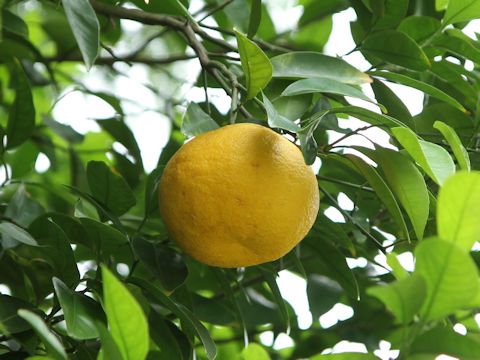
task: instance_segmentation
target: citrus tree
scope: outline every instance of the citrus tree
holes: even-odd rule
[[[61,0],[0,0],[0,32],[1,211],[0,218],[0,359],[305,359],[433,359],[442,353],[461,359],[479,359],[480,345],[477,311],[480,306],[479,253],[475,243],[480,239],[480,136],[480,42],[477,37],[480,2],[473,0],[303,0],[288,2],[286,11],[278,12],[278,1],[240,0]],[[267,173],[260,169],[266,154],[262,136],[255,144],[246,141],[249,132],[238,123],[255,123],[263,135],[285,143],[296,167],[286,157]],[[168,163],[187,140],[205,138],[225,127],[241,131],[216,137],[230,152],[197,141],[183,157],[190,164],[181,175],[167,175]],[[287,289],[307,297],[312,323],[300,327],[293,306],[283,298]],[[318,320],[338,303],[351,307],[354,315],[329,327]],[[307,168],[315,189],[300,203],[294,179]],[[256,243],[257,230],[263,245],[239,256],[234,250],[224,251],[228,240],[242,238],[248,246]],[[354,44],[348,53],[326,55],[324,49],[351,37],[346,29],[334,36],[337,26],[350,30]],[[279,287],[278,274],[284,270],[306,281],[306,295],[287,283]],[[203,210],[218,227],[207,251],[200,245],[210,228],[195,217]],[[344,341],[364,344],[362,354],[336,345]],[[265,340],[265,335],[290,336],[286,346]],[[248,157],[259,172],[239,166],[235,159]],[[386,356],[378,352],[380,341],[389,342],[393,352]],[[311,222],[300,223],[306,207],[316,210]],[[245,198],[229,198],[229,185],[234,195],[244,183]],[[414,113],[410,102],[416,97],[424,101]],[[298,239],[283,235],[299,226]],[[179,178],[188,195],[181,199]],[[182,239],[200,241],[190,248]],[[411,89],[401,100],[398,89]],[[208,171],[197,172],[203,160]],[[215,198],[215,189],[221,190],[224,198]],[[149,166],[152,153],[161,155]],[[248,229],[239,219],[251,219]],[[90,124],[83,131],[77,121]],[[253,180],[262,173],[262,184]]]

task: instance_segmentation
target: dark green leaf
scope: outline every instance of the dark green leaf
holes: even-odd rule
[[[260,0],[252,0],[248,30],[247,35],[249,39],[253,38],[255,34],[256,34],[261,22],[262,14],[262,1]]]
[[[276,281],[276,273],[272,267],[265,264],[259,267],[260,270],[274,297],[276,303],[280,311],[282,318],[284,322],[284,329],[283,329],[286,333],[290,333],[290,321],[287,307]]]
[[[43,122],[49,127],[58,135],[68,142],[74,144],[80,143],[84,140],[84,136],[76,131],[70,126],[60,123],[47,116],[43,116]]]
[[[242,67],[246,78],[247,98],[248,99],[254,98],[268,84],[272,77],[272,65],[269,59],[257,44],[248,39],[246,36],[237,31],[235,31],[236,37],[240,55]]]
[[[66,15],[71,28],[81,52],[87,69],[90,69],[93,65],[99,53],[99,36],[100,26],[96,14],[88,0],[62,0]]]
[[[147,320],[142,309],[136,300],[123,284],[104,266],[102,270],[104,306],[110,328],[110,332],[122,355],[124,360],[142,360],[146,358],[149,347],[149,333]]]
[[[76,339],[82,340],[95,338],[99,336],[95,322],[100,321],[104,321],[104,314],[96,301],[82,294],[77,293],[68,288],[59,278],[53,278],[53,283],[56,295],[63,311],[68,333],[71,336]]]
[[[140,260],[157,278],[165,289],[169,291],[172,291],[179,286],[184,283],[188,275],[188,271],[181,255],[164,245],[160,244],[155,244],[138,236],[132,243],[133,247],[136,254]]]
[[[427,70],[430,66],[430,62],[426,55],[416,42],[405,34],[395,30],[386,30],[384,31],[377,32],[367,37],[361,46],[362,51],[370,55],[374,56],[390,63],[414,70],[421,71]]]
[[[396,27],[405,16],[407,12],[409,4],[409,0],[385,0],[384,3],[383,8],[380,14],[379,19],[375,22],[374,29],[381,29],[392,28]]]
[[[17,313],[19,309],[29,309],[33,310],[34,306],[24,300],[14,297],[6,295],[0,294],[0,333],[8,335],[22,332],[27,330],[31,327],[26,321],[19,317]]]
[[[335,304],[339,302],[340,298],[343,293],[343,290],[338,283],[324,276],[315,274],[310,274],[307,280],[307,293],[310,310],[315,323],[319,317],[330,310]]]
[[[21,144],[30,137],[33,132],[35,125],[35,108],[29,82],[21,65],[17,62],[15,62],[12,74],[12,79],[15,90],[15,99],[10,109],[8,117],[8,122],[6,131],[7,139],[7,149],[11,149]]]
[[[373,71],[370,75],[378,76],[397,83],[407,86],[415,88],[429,95],[447,103],[451,105],[464,112],[466,111],[463,105],[453,98],[447,94],[431,85],[421,81],[408,76],[396,73],[391,72],[379,71]]]
[[[341,59],[324,55],[320,53],[310,52],[292,52],[277,56],[271,59],[273,70],[273,77],[294,79],[303,78],[316,78],[316,77],[332,79],[347,84],[359,84],[372,82],[370,77]]]
[[[375,97],[379,103],[381,103],[387,110],[386,114],[394,118],[398,119],[407,125],[411,128],[414,128],[414,124],[410,112],[406,106],[398,96],[386,85],[382,82],[375,78],[371,85],[375,95]]]
[[[215,344],[208,331],[200,321],[186,308],[173,302],[167,295],[163,294],[160,290],[144,280],[138,278],[134,278],[130,281],[137,285],[179,317],[179,318],[191,331],[195,333],[202,342],[207,354],[208,359],[212,360],[215,358],[217,351]]]
[[[124,179],[120,176],[111,171],[104,162],[98,161],[90,161],[87,166],[87,179],[93,197],[110,210],[115,215],[122,215],[132,207],[136,202],[134,194]]]
[[[399,206],[392,192],[385,182],[375,169],[359,157],[350,154],[346,156],[366,179],[375,191],[379,198],[384,204],[396,223],[400,227],[402,235],[408,239],[410,239],[407,226]]]
[[[67,360],[68,358],[64,348],[59,340],[51,331],[47,326],[43,320],[36,314],[31,311],[22,309],[18,311],[18,315],[28,322],[35,331],[42,341],[47,349],[47,352],[51,355],[53,359],[60,360]]]
[[[184,135],[189,136],[196,136],[208,131],[214,130],[219,127],[217,123],[207,114],[202,110],[198,104],[194,103],[190,103],[187,108],[187,109],[183,118],[182,127],[181,131]]]
[[[445,49],[452,53],[456,54],[458,56],[471,60],[476,63],[480,63],[480,48],[477,47],[474,41],[467,37],[466,39],[461,35],[465,35],[462,33],[459,34],[454,30],[447,34],[443,34],[439,36],[434,40],[433,45],[440,48]],[[460,36],[455,36],[457,34]]]

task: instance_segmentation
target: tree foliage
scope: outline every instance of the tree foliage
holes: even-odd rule
[[[463,359],[477,359],[480,352],[479,326],[475,319],[480,302],[478,241],[480,237],[480,134],[480,40],[461,31],[480,15],[478,0],[297,0],[295,8],[304,11],[287,31],[282,29],[285,16],[276,16],[274,1],[240,0],[130,0],[0,0],[0,155],[2,171],[0,222],[0,359],[193,359],[274,359],[376,359],[380,341],[387,340],[403,359],[432,359],[442,353]],[[168,238],[157,208],[157,189],[164,165],[187,138],[235,122],[257,122],[284,134],[301,148],[307,165],[316,162],[322,205],[313,229],[295,250],[276,262],[243,269],[222,269],[205,266],[185,256]],[[309,305],[314,320],[307,330],[299,327],[294,310],[275,280],[284,269],[306,280]],[[138,114],[148,114],[150,122],[163,122],[166,142],[153,170],[146,165],[135,124]],[[89,131],[83,131],[56,110],[61,102],[79,92],[88,103],[106,105],[112,116],[104,117],[93,107]],[[331,57],[323,51],[333,32],[335,14],[347,10],[356,15],[349,25],[355,45],[349,53]],[[391,84],[418,90],[424,98],[422,109],[413,115]],[[353,317],[323,328],[318,319],[338,303],[352,307]],[[369,354],[327,354],[342,340],[364,344]],[[279,349],[261,340],[260,334],[272,332],[275,338],[287,332],[294,345]],[[117,93],[124,78],[137,83],[146,101]],[[361,70],[352,63],[353,56],[362,56],[371,66]],[[389,143],[381,145],[370,130],[389,135]],[[188,104],[186,96],[190,89],[205,94]],[[402,262],[410,254],[414,259],[414,269],[403,267]],[[331,209],[337,209],[344,221],[332,220]],[[366,266],[354,266],[352,259],[364,259]],[[48,163],[48,171],[38,168],[41,161]],[[157,141],[148,145],[153,149],[164,145]],[[352,201],[350,207],[340,200],[346,196]]]

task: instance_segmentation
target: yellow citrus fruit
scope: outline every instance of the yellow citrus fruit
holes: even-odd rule
[[[276,260],[287,253],[303,239],[313,224],[317,215],[319,204],[318,184],[311,168],[305,164],[301,151],[287,139],[267,128],[259,125],[243,123],[227,126],[199,135],[179,149],[164,169],[159,189],[160,210],[170,236],[188,254],[199,261],[209,265],[223,267],[244,267]]]

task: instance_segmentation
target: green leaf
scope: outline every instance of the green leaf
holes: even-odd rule
[[[325,78],[312,78],[310,79],[303,79],[295,82],[290,85],[282,92],[281,96],[292,96],[311,93],[330,93],[353,97],[361,99],[375,104],[375,102],[367,96],[359,89],[351,85],[343,83],[333,79]]]
[[[471,169],[470,161],[468,153],[466,150],[457,134],[453,128],[441,121],[436,121],[433,126],[436,129],[440,131],[451,148],[459,165],[460,169],[470,171]]]
[[[90,161],[87,166],[87,179],[93,197],[110,210],[113,214],[118,216],[123,214],[129,210],[136,202],[135,196],[125,180],[120,175],[114,174],[105,163],[101,161]]]
[[[81,52],[87,70],[92,67],[99,53],[99,40],[100,26],[96,14],[88,0],[61,0],[69,23]]]
[[[412,356],[419,354],[430,355],[436,358],[441,354],[450,356],[464,360],[476,360],[480,351],[480,343],[477,338],[467,335],[465,336],[458,333],[447,327],[438,326],[418,336],[412,344],[410,353]]]
[[[438,89],[433,86],[419,80],[414,79],[408,76],[397,73],[388,72],[384,71],[373,71],[369,73],[372,74],[370,75],[381,77],[390,81],[403,85],[418,89],[426,94],[436,98],[449,104],[462,111],[462,112],[466,112],[464,106],[455,99],[449,95]]]
[[[321,315],[327,312],[337,303],[338,303],[343,293],[343,290],[338,283],[325,276],[314,274],[310,274],[307,280],[307,295],[310,310],[315,323]]]
[[[378,358],[372,354],[348,352],[348,353],[325,354],[313,356],[309,359],[311,360],[378,360]]]
[[[480,173],[476,172],[459,172],[447,180],[440,190],[438,198],[437,211],[437,228],[439,237],[445,240],[453,242],[462,249],[469,251],[475,242],[480,240],[480,223],[478,217],[478,206],[480,199]]]
[[[30,85],[22,66],[15,60],[12,75],[12,81],[14,85],[15,93],[15,98],[8,115],[8,122],[6,131],[7,139],[7,149],[11,149],[20,145],[32,135],[35,125],[35,109]]]
[[[446,11],[443,20],[443,25],[445,26],[449,24],[452,24],[480,18],[480,3],[476,0],[450,0]]]
[[[430,61],[423,51],[416,42],[404,33],[394,30],[386,30],[378,32],[372,34],[367,37],[361,46],[362,51],[368,54],[379,58],[390,63],[414,70],[419,71],[423,71],[430,68]]]
[[[76,339],[81,340],[97,338],[99,335],[95,322],[100,320],[104,321],[104,316],[102,311],[97,302],[83,294],[77,293],[68,288],[61,280],[57,278],[52,279],[57,298],[62,308],[67,328],[67,331],[69,335]]]
[[[294,79],[303,78],[314,78],[318,77],[332,79],[347,84],[352,84],[356,85],[371,82],[370,77],[349,64],[340,58],[332,57],[320,53],[312,52],[292,52],[280,55],[271,59],[273,70],[273,77]]]
[[[196,334],[201,341],[205,349],[208,359],[213,360],[217,354],[217,350],[214,342],[205,326],[197,319],[193,313],[185,307],[172,301],[170,298],[157,288],[150,283],[142,279],[136,278],[132,278],[131,283],[135,284],[144,290],[148,294],[158,301],[173,313],[177,315],[184,325],[192,332]]]
[[[379,19],[375,21],[374,29],[376,30],[380,29],[393,28],[397,26],[407,13],[408,8],[409,4],[409,0],[385,0],[381,10]]]
[[[363,152],[378,164],[390,188],[405,209],[413,225],[417,238],[421,240],[427,222],[429,211],[429,198],[427,188],[423,177],[417,168],[409,158],[396,151],[384,148],[377,147],[375,151],[363,149],[360,150]]]
[[[395,126],[407,127],[404,123],[390,116],[378,113],[361,107],[355,106],[345,106],[333,108],[328,110],[328,113],[333,114],[339,113],[349,115],[373,125],[386,125],[390,127]]]
[[[356,278],[353,272],[348,266],[344,254],[328,241],[318,241],[318,237],[311,233],[307,238],[303,240],[303,243],[311,248],[315,253],[318,258],[319,265],[321,266],[324,274],[337,281],[351,298],[356,299],[360,299],[360,292]]]
[[[72,144],[77,144],[83,142],[84,138],[84,135],[77,132],[70,126],[60,123],[47,116],[43,116],[43,121],[46,125],[52,129],[52,131],[68,142]]]
[[[8,335],[22,332],[30,329],[30,325],[17,314],[18,310],[23,309],[34,309],[33,305],[32,305],[24,300],[14,297],[6,295],[0,294],[0,333]]]
[[[422,43],[428,39],[440,29],[441,25],[440,21],[433,17],[425,16],[409,16],[402,21],[396,30],[403,32],[418,43]]]
[[[284,330],[285,334],[290,332],[290,321],[287,307],[286,302],[283,298],[277,283],[276,278],[277,273],[272,267],[267,264],[264,264],[258,267],[263,276],[274,297],[276,303],[280,311],[281,316],[284,323]]]
[[[196,136],[208,131],[214,130],[219,127],[217,123],[207,114],[202,110],[198,104],[194,103],[190,103],[187,108],[187,109],[183,118],[181,131],[184,135],[189,136]]]
[[[157,196],[158,192],[158,188],[164,168],[164,166],[159,166],[150,173],[147,178],[145,189],[145,196],[144,200],[145,204],[145,217],[147,217],[154,209],[158,208],[158,200]]]
[[[278,128],[282,129],[296,133],[299,131],[300,127],[289,119],[285,117],[278,113],[274,106],[270,101],[264,93],[263,96],[263,102],[267,113],[268,121],[268,125],[272,128]]]
[[[244,35],[237,31],[235,31],[242,66],[246,79],[247,99],[252,99],[268,84],[272,77],[272,65],[269,59],[260,48],[260,47],[250,40]]]
[[[397,255],[393,252],[386,254],[386,260],[389,267],[392,268],[392,273],[396,278],[397,280],[401,280],[406,278],[409,277],[409,272],[403,267],[398,259]]]
[[[468,308],[477,294],[479,288],[477,267],[468,253],[454,243],[436,239],[428,239],[420,242],[415,251],[416,265],[414,274],[418,274],[422,275],[427,285],[427,295],[421,311],[421,315],[424,321],[440,319],[456,311],[464,308]]]
[[[90,218],[80,218],[80,221],[86,234],[84,241],[88,247],[94,250],[95,254],[101,258],[107,259],[118,251],[129,246],[127,238],[118,230],[113,227]]]
[[[251,343],[246,347],[244,348],[241,354],[241,359],[244,360],[269,360],[271,359],[268,353],[261,345],[255,343]]]
[[[108,360],[113,359],[124,360],[119,348],[116,343],[111,334],[107,328],[104,324],[100,322],[96,322],[96,326],[101,342],[101,347],[100,351],[96,360]]]
[[[4,236],[8,236],[9,238],[22,243],[33,246],[38,246],[36,240],[25,230],[17,225],[13,223],[8,222],[0,223],[0,233]]]
[[[399,226],[403,236],[410,240],[407,226],[399,206],[392,192],[385,182],[375,169],[359,157],[349,154],[346,156],[353,164],[361,174],[362,174],[372,187],[391,215],[393,219],[397,224]]]
[[[250,13],[249,24],[248,28],[247,37],[251,39],[255,36],[260,25],[262,16],[262,1],[260,0],[252,0],[251,8]]]
[[[450,0],[435,0],[435,7],[436,11],[441,11],[446,9],[448,5]]]
[[[36,314],[31,311],[22,309],[18,311],[18,315],[28,322],[35,331],[42,341],[47,349],[48,354],[53,358],[57,360],[67,360],[68,358],[64,348],[59,340],[50,330],[42,319]]]
[[[471,60],[476,63],[480,63],[480,48],[477,47],[475,42],[469,38],[462,37],[463,33],[462,32],[458,33],[453,29],[439,36],[434,40],[433,45],[439,48],[444,49],[461,57]]]
[[[414,125],[411,113],[406,106],[398,96],[386,85],[381,81],[374,78],[374,80],[371,86],[377,100],[380,103],[387,109],[386,113],[394,118],[399,119],[409,127],[414,129]]]
[[[5,8],[3,8],[0,15],[0,28],[3,24],[3,30],[16,34],[25,38],[28,38],[29,33],[28,29],[28,25],[26,24],[22,18],[15,14]]]
[[[423,278],[419,274],[413,275],[387,285],[380,285],[368,288],[367,293],[380,299],[393,314],[400,323],[407,324],[414,319],[414,317],[420,310],[424,302],[426,294],[426,284]]]
[[[119,348],[124,360],[142,360],[146,358],[149,347],[149,333],[147,320],[142,309],[136,300],[123,284],[104,266],[102,266],[103,292],[104,302],[104,306],[110,328],[110,332],[112,336]]]
[[[155,275],[165,289],[169,291],[172,291],[179,286],[184,283],[188,275],[188,271],[182,256],[165,245],[153,243],[140,237],[135,237],[132,243],[133,248],[135,253],[143,264]]]
[[[394,136],[407,151],[410,155],[422,168],[437,184],[442,185],[448,177],[455,173],[455,166],[451,157],[447,151],[439,145],[418,139],[417,135],[412,130],[405,128],[392,128],[391,130]]]

